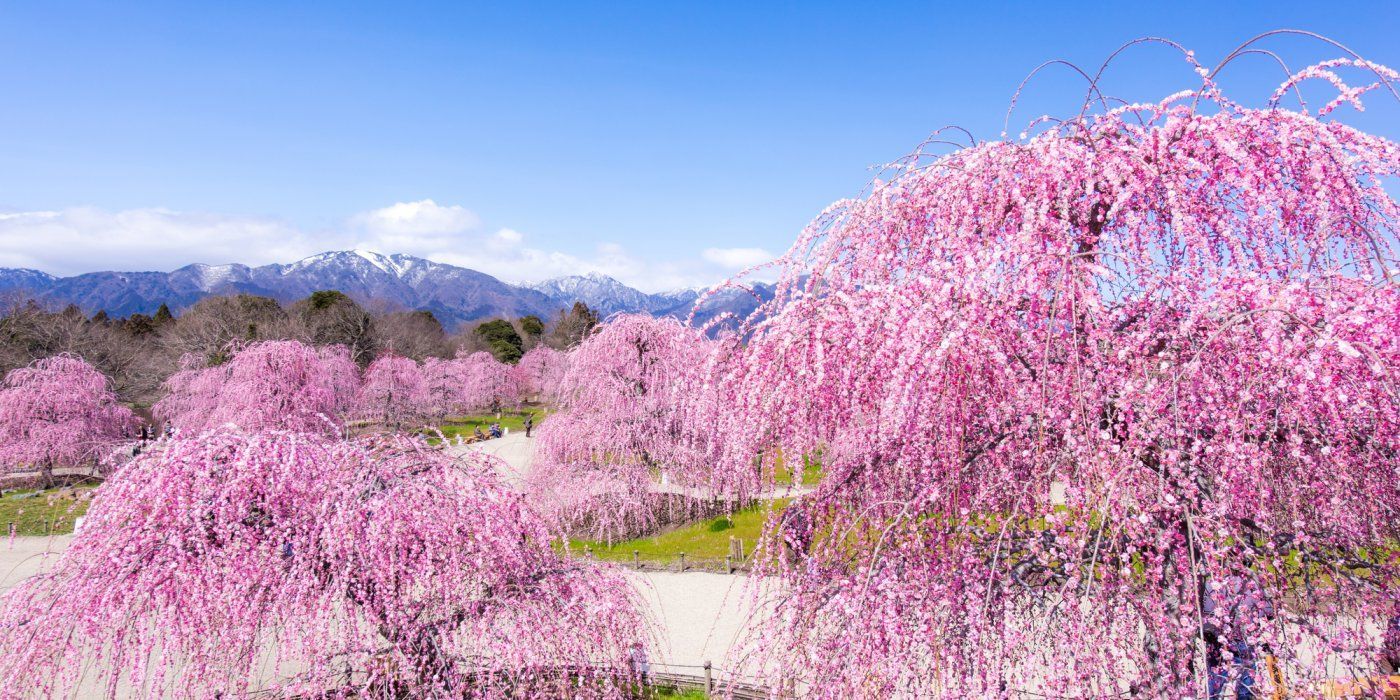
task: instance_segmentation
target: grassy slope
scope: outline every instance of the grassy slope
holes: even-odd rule
[[[495,413],[451,417],[440,422],[437,429],[450,439],[459,435],[470,437],[477,426],[484,432],[488,432],[491,424],[497,421]],[[537,406],[516,411],[503,411],[499,420],[500,424],[512,432],[523,432],[525,414],[533,414],[536,428],[541,424],[545,416],[545,410]]]
[[[85,514],[89,506],[92,487],[82,486],[71,489],[56,489],[30,496],[34,491],[5,492],[0,498],[0,536],[7,536],[9,524],[16,523],[18,535],[47,535],[47,523],[52,522],[52,534],[72,533],[74,520]]]
[[[682,691],[674,688],[663,687],[654,689],[646,697],[675,700],[706,700],[709,696],[701,690],[695,689]]]
[[[729,552],[730,537],[743,539],[746,553],[751,553],[768,517],[786,507],[790,499],[781,499],[735,512],[731,517],[721,517],[700,521],[651,537],[646,537],[615,543],[610,546],[604,542],[584,540],[571,540],[570,547],[573,554],[582,554],[584,546],[590,546],[597,558],[614,561],[631,562],[634,549],[643,560],[673,562],[679,553],[685,553],[689,559],[722,560]]]
[[[805,456],[803,460],[804,464],[801,476],[801,484],[805,486],[815,486],[823,477],[822,467],[819,461]],[[793,471],[787,467],[785,460],[779,455],[772,479],[775,484],[781,486],[793,485],[794,481]]]
[[[722,560],[729,552],[731,536],[743,540],[745,554],[751,554],[769,517],[782,511],[791,500],[784,498],[743,509],[728,516],[703,520],[663,532],[653,537],[644,537],[612,544],[590,540],[570,540],[570,551],[576,555],[582,554],[585,547],[591,547],[594,554],[600,559],[623,562],[632,562],[634,550],[643,561],[675,562],[678,554],[685,553],[690,560]],[[800,482],[806,486],[815,486],[824,476],[818,460],[804,458]],[[780,457],[771,479],[775,486],[786,486],[794,484],[794,474]]]

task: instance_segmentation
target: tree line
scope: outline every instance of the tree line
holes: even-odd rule
[[[148,407],[161,397],[164,380],[180,369],[181,358],[193,355],[208,364],[221,364],[232,344],[270,340],[296,340],[316,346],[343,345],[354,362],[363,368],[386,352],[420,361],[486,351],[502,362],[514,363],[536,346],[563,350],[574,346],[598,324],[598,315],[581,301],[548,321],[534,315],[489,320],[449,330],[430,311],[393,309],[372,303],[362,304],[339,291],[322,290],[289,304],[258,295],[242,294],[208,297],[177,313],[164,303],[153,313],[114,318],[101,309],[90,317],[74,304],[56,310],[22,295],[5,300],[0,308],[0,375],[38,360],[66,353],[82,357],[109,377],[114,391],[125,402]]]

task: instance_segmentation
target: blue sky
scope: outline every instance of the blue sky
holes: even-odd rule
[[[785,249],[805,223],[831,201],[857,192],[871,175],[868,167],[900,157],[936,127],[957,123],[985,139],[997,138],[1014,87],[1036,63],[1058,57],[1092,68],[1125,40],[1147,35],[1171,37],[1212,63],[1248,37],[1273,28],[1302,28],[1328,35],[1375,61],[1400,68],[1400,3],[865,3],[653,3],[253,4],[0,3],[0,266],[29,266],[60,274],[96,269],[169,269],[190,261],[266,263],[350,245],[417,254],[469,266],[515,281],[597,269],[650,290],[715,282],[742,264]],[[1163,48],[1135,49],[1108,73],[1109,92],[1132,99],[1154,99],[1196,83],[1185,63]],[[1083,86],[1064,71],[1034,81],[1012,122],[1012,133],[1038,114],[1076,112]],[[1243,102],[1260,102],[1282,80],[1277,68],[1257,60],[1241,62],[1224,81]],[[1364,116],[1343,108],[1341,119],[1400,138],[1400,108],[1374,93]],[[1339,53],[1315,42],[1283,38],[1270,44],[1296,69]]]

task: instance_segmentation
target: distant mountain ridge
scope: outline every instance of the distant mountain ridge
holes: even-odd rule
[[[688,289],[648,295],[600,273],[563,277],[526,285],[513,285],[478,271],[402,254],[387,255],[363,250],[325,252],[288,264],[256,266],[190,264],[170,272],[94,272],[61,278],[32,269],[0,268],[0,293],[23,293],[54,305],[74,304],[90,315],[102,309],[113,317],[153,313],[163,302],[178,312],[208,296],[239,293],[267,296],[285,302],[303,298],[316,290],[336,289],[363,303],[381,303],[408,310],[429,310],[448,328],[485,319],[535,314],[547,320],[580,300],[604,318],[615,313],[644,313],[688,317],[700,292]],[[708,301],[696,319],[705,320],[723,312],[747,314],[758,302],[742,290],[725,290]],[[771,299],[771,287],[757,285],[758,296]]]

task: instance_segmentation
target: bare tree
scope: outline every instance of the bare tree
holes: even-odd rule
[[[352,359],[361,366],[366,366],[377,355],[379,347],[376,341],[374,318],[351,298],[339,291],[318,291],[291,306],[291,316],[297,323],[299,336],[292,336],[317,345],[338,344],[346,346],[350,351]]]
[[[288,316],[276,300],[266,297],[241,294],[237,295],[209,297],[198,302],[160,332],[160,343],[175,359],[187,353],[203,356],[208,363],[216,364],[226,359],[224,355],[231,342],[284,338],[295,329]]]
[[[377,346],[403,356],[420,361],[428,357],[449,357],[452,349],[442,325],[429,310],[391,312],[376,316],[374,320],[374,333]]]
[[[568,312],[561,311],[552,329],[544,338],[544,342],[547,346],[560,350],[566,350],[576,346],[598,325],[599,320],[597,314],[581,301],[575,303]]]

